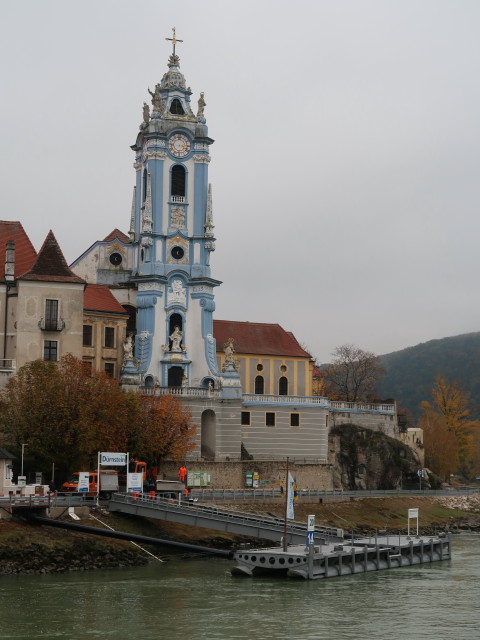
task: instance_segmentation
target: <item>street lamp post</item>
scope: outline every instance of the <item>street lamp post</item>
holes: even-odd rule
[[[24,462],[24,450],[27,445],[28,447],[28,444],[22,443],[21,448],[21,472],[20,474],[23,478]]]

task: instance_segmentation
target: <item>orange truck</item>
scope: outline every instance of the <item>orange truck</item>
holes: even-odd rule
[[[127,474],[112,470],[101,470],[100,475],[100,497],[106,499],[110,499],[113,494],[121,490],[125,491],[127,480]],[[80,472],[74,472],[69,480],[62,485],[61,492],[90,496],[96,496],[98,489],[98,471],[89,471],[88,488],[79,489]],[[144,461],[131,460],[129,466],[129,472],[134,473],[142,473],[144,487],[147,483],[147,465]]]
[[[88,483],[88,488],[85,487],[86,490],[79,489],[80,472],[74,472],[69,480],[62,485],[62,492],[90,496],[96,496],[98,491],[98,473],[96,472],[88,472],[89,476]],[[100,476],[100,497],[106,499],[110,499],[114,493],[119,491],[119,479],[118,472],[114,471],[101,471]]]

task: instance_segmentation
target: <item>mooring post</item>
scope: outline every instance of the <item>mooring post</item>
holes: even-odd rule
[[[313,579],[314,557],[314,555],[315,551],[313,543],[309,546],[308,559],[308,577],[310,580]]]

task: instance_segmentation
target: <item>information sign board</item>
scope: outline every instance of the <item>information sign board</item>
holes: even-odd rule
[[[79,475],[78,484],[77,488],[79,492],[88,492],[89,488],[89,473],[88,471],[86,472],[79,472]]]
[[[100,460],[99,462],[101,466],[123,466],[127,464],[127,453],[109,452],[100,452]]]

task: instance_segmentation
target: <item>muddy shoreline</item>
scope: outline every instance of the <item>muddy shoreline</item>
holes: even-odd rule
[[[31,524],[20,520],[0,521],[0,575],[59,573],[140,566],[152,561],[151,556],[129,542]],[[306,515],[315,514],[317,524],[339,527],[357,534],[374,535],[377,529],[386,529],[391,535],[407,533],[407,509],[417,506],[420,510],[419,534],[433,535],[441,531],[462,532],[480,532],[480,494],[469,496],[433,498],[424,497],[370,498],[339,500],[324,504],[301,502],[295,506],[295,520],[306,521]],[[101,522],[118,530],[216,548],[231,549],[247,539],[216,531],[189,527],[177,524],[116,515],[93,509],[82,514],[81,523],[102,528],[102,524],[93,519],[100,517]],[[279,503],[255,503],[230,505],[219,504],[219,509],[228,507],[249,513],[282,515],[283,506]],[[183,554],[168,547],[145,547],[146,550],[164,559],[192,556],[191,552]],[[416,523],[410,522],[411,529],[416,530]],[[257,540],[249,540],[253,545],[259,544]]]

